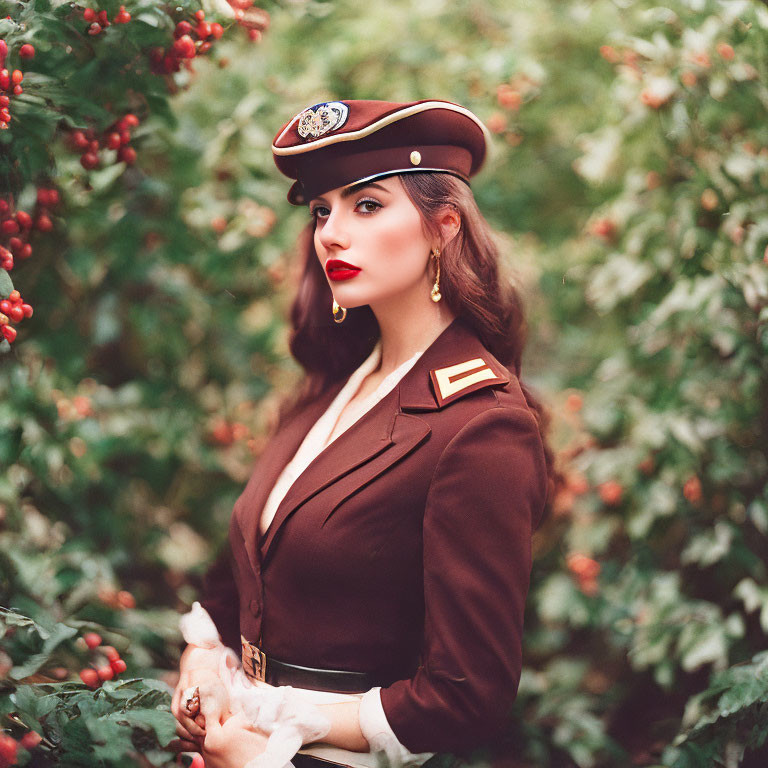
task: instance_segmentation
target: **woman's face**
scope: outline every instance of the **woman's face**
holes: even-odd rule
[[[391,176],[365,183],[337,188],[311,200],[309,207],[315,221],[314,246],[336,301],[343,307],[355,307],[368,304],[374,308],[397,299],[406,301],[420,292],[423,298],[428,298],[431,281],[428,266],[432,243],[425,232],[420,214],[411,201],[398,176]]]

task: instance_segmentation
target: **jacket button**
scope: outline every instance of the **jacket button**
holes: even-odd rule
[[[250,601],[250,607],[251,613],[255,616],[259,616],[261,613],[261,606],[258,600],[255,599]]]

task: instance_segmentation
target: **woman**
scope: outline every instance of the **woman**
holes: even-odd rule
[[[503,730],[519,684],[523,616],[531,565],[531,533],[542,521],[554,473],[552,453],[544,441],[545,412],[519,380],[525,325],[517,292],[500,279],[497,250],[468,185],[487,155],[487,131],[471,112],[450,102],[429,100],[402,104],[374,101],[330,102],[309,107],[286,124],[272,143],[277,168],[294,181],[288,200],[308,205],[312,219],[303,242],[305,265],[293,307],[291,351],[307,373],[300,396],[283,413],[275,434],[233,510],[228,547],[207,576],[203,603],[219,634],[205,651],[192,642],[184,652],[173,708],[185,747],[201,750],[208,766],[242,766],[265,749],[266,732],[231,714],[219,664],[222,648],[242,652],[243,671],[261,690],[298,692],[327,727],[304,737],[294,765],[375,766],[378,752],[395,764],[418,765],[439,751],[465,755],[489,742]],[[202,715],[194,719],[183,711],[183,692],[192,687],[199,691]]]

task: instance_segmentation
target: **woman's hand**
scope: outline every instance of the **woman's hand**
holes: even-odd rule
[[[177,721],[176,733],[180,738],[178,745],[179,751],[198,751],[206,734],[206,724],[214,720],[218,722],[229,717],[229,698],[228,693],[217,672],[208,666],[189,669],[183,668],[171,702],[171,710]],[[196,686],[199,690],[200,712],[192,717],[185,710],[185,691]]]
[[[269,735],[256,730],[248,723],[243,714],[238,712],[221,724],[209,716],[204,742],[200,751],[204,760],[206,768],[242,768],[252,759],[265,751]]]

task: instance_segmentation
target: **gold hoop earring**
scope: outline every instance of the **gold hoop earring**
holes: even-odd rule
[[[430,296],[433,302],[439,302],[442,297],[439,289],[440,267],[440,263],[439,259],[440,255],[440,250],[436,248],[432,250],[432,255],[436,261],[436,273],[435,282],[431,290]]]
[[[332,306],[332,311],[334,322],[338,323],[342,323],[346,316],[347,312],[346,308],[341,307],[334,298]],[[339,310],[341,310],[341,314],[339,317]]]

